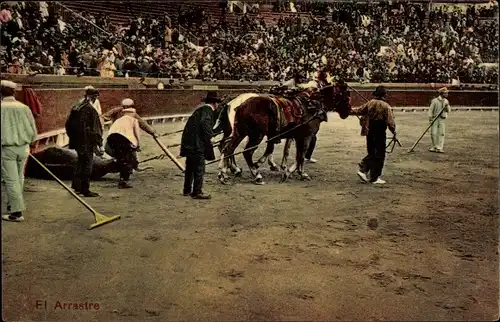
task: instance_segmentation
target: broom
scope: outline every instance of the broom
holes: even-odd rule
[[[65,189],[71,194],[90,211],[93,213],[94,217],[95,223],[90,226],[89,229],[90,230],[103,225],[117,220],[122,217],[118,215],[110,217],[105,216],[99,213],[95,210],[89,205],[81,198],[70,188],[66,185],[42,163],[30,153],[30,157],[31,157],[46,171]]]

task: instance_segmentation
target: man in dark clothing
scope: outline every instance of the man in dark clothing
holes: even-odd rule
[[[312,155],[314,151],[316,144],[317,138],[317,134],[314,134],[311,139],[310,143],[306,152],[305,157],[306,161],[310,162],[311,163],[316,163],[317,161],[316,159],[312,158]]]
[[[360,107],[351,110],[351,115],[355,115],[362,116],[360,120],[362,128],[361,135],[367,137],[367,145],[368,155],[360,162],[359,167],[358,176],[365,182],[370,182],[374,184],[385,184],[386,182],[380,178],[384,164],[386,149],[386,129],[388,128],[396,137],[396,126],[392,110],[389,104],[384,101],[387,92],[383,86],[378,86],[372,95],[376,97]]]
[[[181,142],[180,156],[186,157],[186,167],[183,193],[185,197],[190,195],[195,199],[210,199],[210,195],[202,193],[203,180],[205,169],[205,160],[214,160],[215,156],[211,140],[213,136],[214,118],[214,112],[217,106],[221,101],[217,96],[216,92],[208,92],[203,104],[198,107],[189,118],[184,129]]]
[[[102,145],[102,127],[98,113],[92,105],[98,97],[100,93],[95,89],[91,89],[86,92],[84,100],[74,105],[66,122],[66,132],[69,138],[69,148],[77,150],[78,160],[75,168],[75,172],[72,184],[72,188],[78,193],[86,197],[95,197],[99,194],[90,191],[90,178],[92,170],[94,153],[101,154],[100,148]]]

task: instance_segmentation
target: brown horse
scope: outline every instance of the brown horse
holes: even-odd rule
[[[226,145],[221,156],[224,160],[222,170],[219,178],[223,184],[230,164],[228,158],[224,158],[224,155],[231,155],[244,138],[248,136],[249,140],[245,148],[244,157],[257,184],[263,184],[261,175],[258,170],[260,166],[273,153],[275,144],[280,142],[280,139],[294,139],[296,147],[296,167],[302,179],[310,179],[304,171],[304,161],[306,152],[312,136],[318,132],[320,123],[327,120],[326,111],[336,111],[342,119],[347,118],[351,109],[349,93],[346,86],[342,81],[322,88],[318,90],[313,88],[306,89],[290,97],[285,98],[273,95],[261,95],[249,98],[236,109],[232,137],[231,141]],[[268,139],[277,138],[268,142],[263,156],[254,164],[252,157],[257,147],[262,141],[265,135]]]

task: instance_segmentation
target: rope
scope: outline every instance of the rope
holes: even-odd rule
[[[166,158],[167,156],[164,154],[163,154],[143,160],[138,163],[145,163],[154,160],[162,160]],[[227,137],[229,138],[222,139],[213,143],[213,147],[221,142],[231,139],[231,137]],[[168,145],[167,148],[171,148],[181,146],[180,142],[179,144]],[[167,133],[163,135],[159,135],[162,136],[170,134],[178,133],[180,131],[178,131],[171,133]],[[215,136],[219,134],[221,133],[216,133]]]
[[[142,163],[148,162],[154,160],[161,160],[167,157],[165,154],[162,154],[160,155],[146,159],[139,162],[139,164]]]
[[[395,136],[393,136],[390,141],[386,147],[386,153],[392,153],[395,147],[396,143],[397,143],[399,147],[403,147],[402,146],[399,141]],[[387,150],[390,146],[390,151],[387,151]]]
[[[182,129],[177,131],[171,132],[167,132],[160,135],[157,136],[160,137],[161,137],[170,135],[180,133],[184,131],[184,129]]]
[[[347,84],[347,86],[353,90],[354,91],[367,102],[369,102],[369,100],[362,95],[354,88]],[[395,135],[394,135],[392,139],[390,145],[393,141],[398,144],[398,146],[402,147],[401,143],[400,142]],[[395,144],[394,144],[391,150],[391,152],[393,151],[394,147]],[[357,115],[356,115],[359,120],[360,120],[360,117]]]

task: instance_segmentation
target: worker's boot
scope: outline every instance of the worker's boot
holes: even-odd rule
[[[118,184],[118,188],[121,189],[133,188],[132,187],[127,181],[121,179]]]
[[[209,194],[204,193],[202,192],[203,193],[194,194],[194,193],[191,195],[193,199],[202,199],[204,200],[211,199],[211,195]]]

